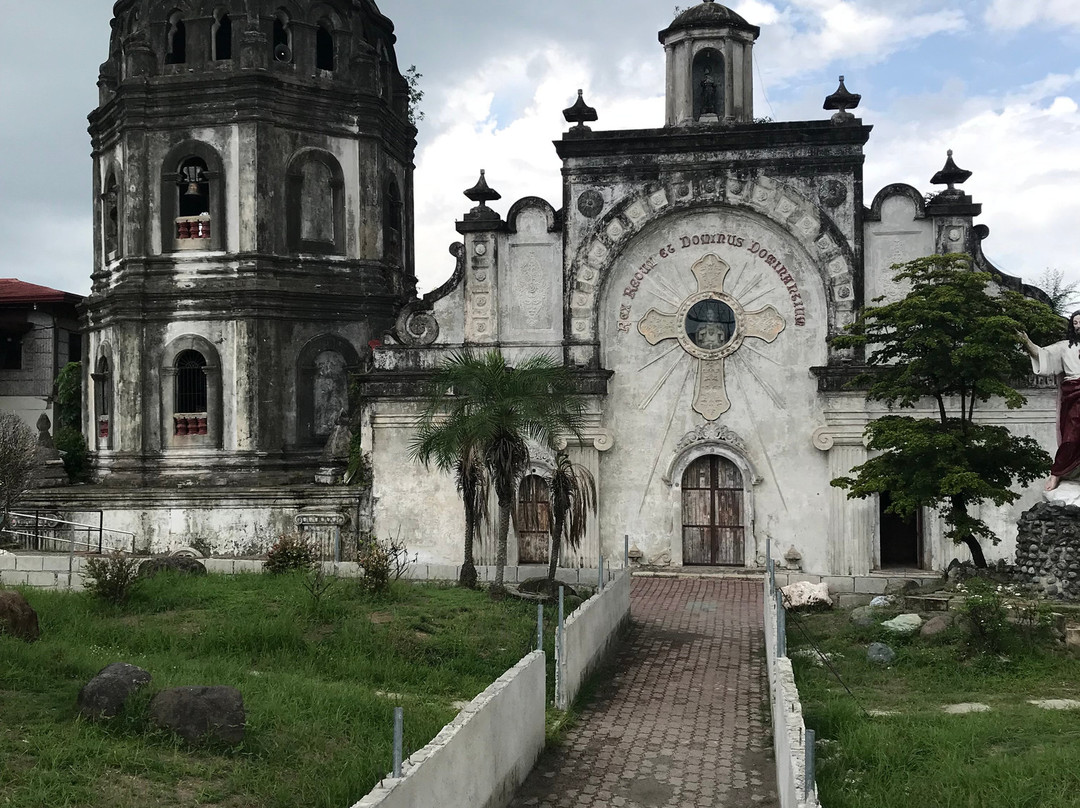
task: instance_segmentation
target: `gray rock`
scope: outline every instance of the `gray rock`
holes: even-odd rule
[[[852,610],[850,617],[853,624],[859,627],[869,627],[876,623],[875,611],[873,607],[869,606],[861,606]]]
[[[953,625],[955,621],[954,615],[948,613],[935,615],[925,623],[920,630],[921,637],[933,637],[945,631]]]
[[[894,595],[911,594],[919,589],[919,583],[911,578],[906,580],[890,581],[886,584],[885,594],[890,595]]]
[[[208,574],[205,566],[197,559],[186,556],[171,556],[167,557],[151,558],[144,561],[139,565],[138,574],[139,578],[150,578],[164,571],[169,570],[184,575],[202,576]]]
[[[22,594],[13,590],[0,590],[0,634],[8,634],[26,642],[34,642],[40,638],[40,630],[38,616]]]
[[[887,665],[891,664],[896,658],[896,653],[888,646],[882,643],[874,642],[868,647],[867,656],[868,661],[878,664]]]
[[[917,614],[909,613],[898,615],[898,616],[890,620],[882,622],[882,626],[891,631],[898,633],[906,634],[916,631],[922,626],[923,622],[922,618]]]
[[[150,705],[150,716],[157,726],[170,730],[192,744],[209,740],[236,746],[243,741],[246,719],[242,694],[234,688],[226,686],[187,686],[162,691],[153,698]]]
[[[104,668],[79,691],[77,702],[80,714],[85,718],[92,721],[116,716],[122,709],[131,695],[150,682],[152,677],[147,671],[129,663],[120,662],[110,664]]]

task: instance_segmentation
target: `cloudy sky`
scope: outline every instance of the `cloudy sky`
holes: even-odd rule
[[[992,228],[985,252],[1001,269],[1033,281],[1047,268],[1061,269],[1069,280],[1080,280],[1080,4],[1075,0],[742,0],[728,4],[763,30],[755,48],[755,115],[781,121],[825,118],[822,101],[844,73],[848,88],[864,97],[857,114],[875,127],[866,151],[866,204],[883,185],[901,181],[930,192],[929,179],[953,148],[958,165],[975,173],[964,189],[985,205],[980,221]],[[441,284],[452,268],[447,246],[458,237],[452,225],[471,205],[461,194],[483,169],[504,200],[493,206],[503,213],[520,196],[537,195],[560,204],[560,165],[551,143],[566,127],[560,114],[581,87],[601,118],[594,128],[649,128],[663,125],[663,53],[655,34],[673,19],[676,4],[668,0],[549,0],[542,4],[497,0],[381,0],[380,9],[397,23],[399,63],[421,70],[423,98],[416,172],[417,259],[422,289]],[[13,277],[86,294],[91,266],[91,168],[85,117],[96,104],[96,69],[107,53],[112,0],[33,0],[34,13],[23,15],[0,53],[0,277]]]

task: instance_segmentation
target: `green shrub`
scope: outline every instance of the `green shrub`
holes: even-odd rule
[[[358,553],[358,561],[364,572],[360,580],[360,587],[368,592],[376,594],[383,593],[388,589],[391,578],[391,556],[375,537],[369,537],[361,540]]]
[[[87,559],[83,572],[85,589],[94,597],[115,604],[121,604],[126,600],[138,578],[139,559],[129,558],[121,551],[114,551],[107,556]]]
[[[65,471],[72,482],[84,482],[88,480],[90,472],[89,461],[89,452],[86,441],[81,432],[69,426],[64,426],[57,429],[54,439],[54,445],[61,454]]]
[[[281,574],[296,571],[306,571],[312,569],[318,562],[317,554],[308,541],[299,534],[291,533],[280,537],[267,553],[267,559],[264,570],[271,574]]]

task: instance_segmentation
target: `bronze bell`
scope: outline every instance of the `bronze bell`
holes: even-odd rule
[[[185,196],[202,197],[203,193],[199,187],[199,183],[204,181],[203,172],[199,166],[188,165],[181,170],[181,184],[187,183],[187,187],[183,194]]]

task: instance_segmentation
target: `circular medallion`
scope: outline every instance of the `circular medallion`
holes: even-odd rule
[[[847,198],[847,190],[844,184],[838,180],[834,179],[827,179],[821,183],[818,193],[819,198],[823,205],[831,208],[835,208],[844,202]]]
[[[487,250],[486,244],[481,243],[477,243],[474,248],[474,253],[478,256],[482,256],[486,254]]]
[[[600,214],[604,206],[603,196],[597,191],[593,189],[585,190],[578,198],[577,207],[580,213],[585,216],[590,218],[594,218]]]
[[[707,361],[724,358],[738,350],[744,338],[739,323],[744,311],[738,301],[723,292],[708,291],[693,295],[685,300],[677,316],[682,317],[683,333],[677,338],[685,351],[698,358]]]

